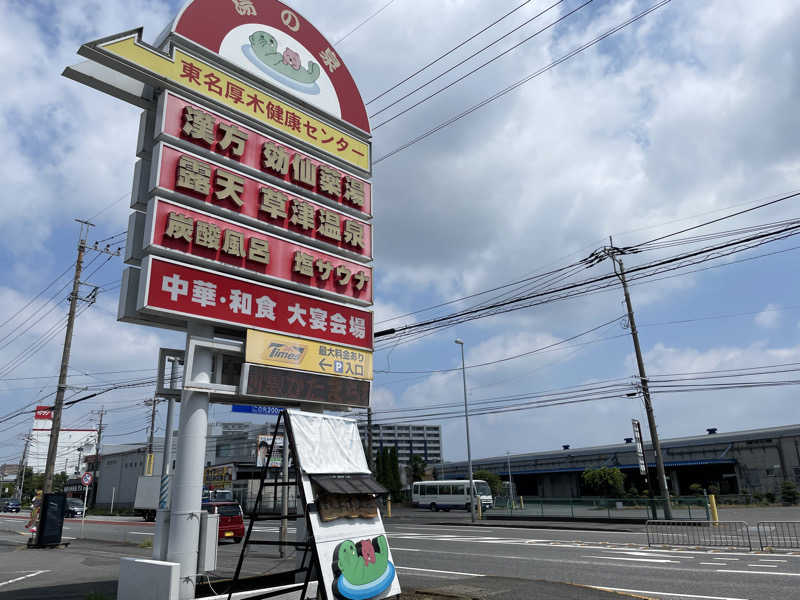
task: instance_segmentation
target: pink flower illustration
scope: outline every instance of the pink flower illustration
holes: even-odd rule
[[[300,57],[298,53],[292,50],[287,47],[284,51],[282,63],[289,65],[294,69],[298,71],[301,67]]]
[[[372,544],[371,540],[367,539],[360,542],[361,548],[361,553],[365,563],[365,566],[367,566],[371,563],[375,563],[376,561],[374,548]]]

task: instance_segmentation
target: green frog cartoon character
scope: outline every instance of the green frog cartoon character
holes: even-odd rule
[[[257,31],[249,36],[250,46],[254,55],[260,62],[281,75],[301,84],[312,84],[320,77],[320,66],[312,61],[308,62],[307,68],[302,67],[299,54],[287,46],[282,53],[278,51],[278,43],[274,36],[264,31]]]
[[[340,543],[334,551],[333,562],[333,569],[336,576],[333,585],[333,592],[336,597],[348,600],[367,600],[374,597],[389,588],[394,579],[395,569],[389,559],[388,544],[385,535],[381,535],[376,538],[363,540],[356,542],[349,540]]]

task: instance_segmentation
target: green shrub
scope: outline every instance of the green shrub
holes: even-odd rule
[[[596,469],[588,469],[583,472],[582,477],[583,486],[586,491],[587,495],[593,495],[620,498],[624,493],[624,481],[625,475],[616,467],[601,467]]]
[[[786,479],[781,486],[781,498],[784,503],[795,504],[800,496],[800,491],[799,493],[795,483]]]

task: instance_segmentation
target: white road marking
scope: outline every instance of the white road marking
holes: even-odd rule
[[[760,558],[762,559],[758,559],[762,562],[775,562],[786,563],[787,561],[788,560],[778,559],[772,559]]]
[[[439,554],[466,556],[475,556],[472,554],[463,552],[445,551],[420,549],[416,549],[396,547],[392,546],[391,551],[421,552]],[[493,554],[491,558],[503,559],[526,560],[541,560],[534,557],[527,557],[503,555],[497,555]]]
[[[774,572],[766,572],[747,570],[723,570],[717,569],[716,572],[725,573],[753,574],[773,575],[778,576],[793,576],[800,577],[800,573]],[[758,565],[763,567],[765,565]]]
[[[22,580],[44,573],[49,572],[49,570],[40,570],[29,574],[16,578],[2,582],[0,582],[0,587]]]
[[[636,558],[632,558],[616,556],[601,556],[587,555],[583,558],[605,559],[610,560],[630,561],[637,562],[664,563],[678,563],[681,562],[677,560],[663,559],[654,559]]]
[[[546,531],[562,533],[570,533],[574,532],[583,533],[598,533],[614,535],[647,535],[646,532],[629,532],[615,531],[593,530],[565,529],[535,528],[537,529],[530,528],[509,526],[472,526],[468,525],[460,526],[444,526],[422,525],[417,526],[388,524],[386,528],[390,527],[399,529],[422,530],[441,530],[454,529],[462,531],[471,527],[479,528],[482,530],[514,530],[522,532],[537,531]]]
[[[748,564],[747,566],[751,567],[772,568],[778,568],[779,565],[762,564],[758,563],[759,564]]]
[[[694,556],[678,556],[671,554],[658,553],[654,553],[643,551],[620,551],[620,553],[629,555],[634,556],[649,556],[665,558],[694,558]]]
[[[419,568],[399,566],[394,567],[398,570],[408,570],[426,572],[442,574],[446,574],[463,576],[478,577],[483,577],[486,575],[480,574],[438,570]]]
[[[703,565],[707,565],[722,566],[726,566],[726,563],[721,563],[705,562],[701,562],[698,564]]]
[[[750,600],[742,598],[722,597],[674,593],[649,591],[630,589],[617,588],[594,586],[586,586],[588,587],[605,591],[634,593],[641,594],[650,594],[662,596],[671,596],[681,598],[689,598],[705,600]]]
[[[154,533],[142,532],[127,532],[131,535],[137,535],[154,536]]]

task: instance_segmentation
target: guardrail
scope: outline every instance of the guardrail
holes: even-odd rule
[[[753,549],[748,524],[744,522],[728,521],[712,522],[700,521],[651,520],[646,523],[648,546],[691,546]]]
[[[503,515],[508,517],[545,519],[550,518],[600,521],[605,520],[638,520],[642,523],[648,519],[656,520],[664,517],[665,498],[615,498],[597,497],[549,498],[528,496],[518,497],[511,499],[504,497],[495,498],[494,509],[490,512],[494,516]],[[671,499],[672,515],[675,520],[702,520],[706,521],[710,519],[707,497],[680,497]]]
[[[766,549],[789,550],[800,550],[800,522],[758,522],[757,527],[760,546],[762,550]]]

